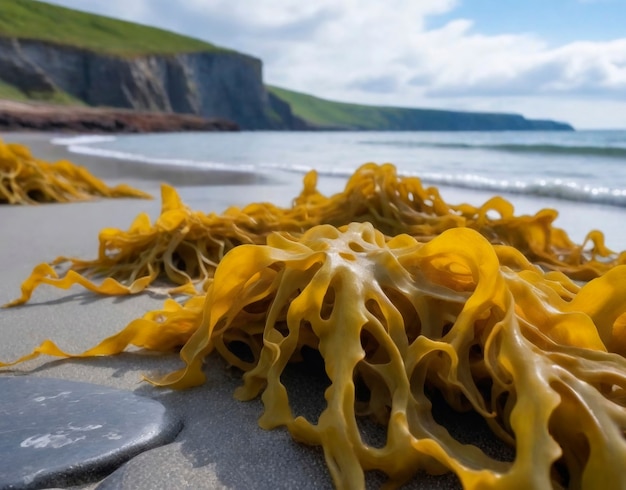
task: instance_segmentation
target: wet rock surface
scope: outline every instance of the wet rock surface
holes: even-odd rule
[[[94,384],[47,378],[18,376],[14,377],[0,377],[0,463],[0,488],[31,489],[57,486],[65,487],[98,480],[141,452],[171,442],[181,429],[181,421],[169,415],[161,403],[126,391],[113,389]]]

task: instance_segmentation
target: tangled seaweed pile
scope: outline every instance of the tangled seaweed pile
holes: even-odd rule
[[[435,188],[424,188],[419,179],[398,177],[393,166],[367,164],[352,176],[343,192],[328,197],[318,193],[315,172],[305,177],[303,190],[289,209],[262,202],[209,215],[188,209],[171,187],[163,186],[162,213],[153,225],[146,214],[138,217],[127,232],[110,228],[101,231],[99,257],[91,262],[61,257],[55,263],[70,262],[71,269],[60,279],[51,265],[41,263],[22,287],[22,297],[11,304],[24,303],[41,282],[67,288],[76,283],[102,294],[133,294],[150,286],[164,275],[177,291],[192,296],[182,305],[169,298],[161,311],[150,312],[83,354],[71,355],[49,340],[9,366],[44,354],[65,357],[114,355],[131,346],[160,351],[179,349],[184,368],[151,383],[183,389],[204,383],[203,363],[213,350],[245,373],[236,397],[245,401],[261,395],[265,409],[259,423],[263,428],[286,427],[297,441],[322,447],[337,488],[363,488],[365,471],[378,470],[388,475],[390,487],[398,486],[422,470],[432,473],[454,472],[465,488],[625,488],[626,424],[626,258],[605,248],[602,233],[593,230],[582,245],[575,245],[564,231],[552,226],[557,212],[545,209],[533,216],[515,216],[511,204],[497,197],[479,207],[447,204]],[[478,448],[461,443],[434,419],[428,392],[436,389],[456,411],[476,411],[496,435],[516,449],[513,462],[497,461]],[[305,347],[320,353],[330,382],[325,394],[327,404],[316,423],[294,413],[288,390],[279,380],[288,363],[301,361]],[[386,428],[386,442],[378,448],[367,443],[356,421],[369,415]],[[86,278],[89,273],[106,277],[99,286]],[[248,346],[244,357],[234,345]]]
[[[113,188],[109,187],[82,167],[77,166],[68,161],[61,161],[54,163],[48,163],[34,158],[26,146],[11,143],[7,144],[0,140],[0,204],[34,204],[46,202],[64,202],[88,200],[95,196],[104,197],[122,197],[151,198],[150,195],[126,185],[120,185]]]
[[[214,349],[245,373],[236,397],[245,401],[261,395],[265,409],[259,423],[264,429],[285,426],[297,441],[322,446],[336,488],[364,488],[364,471],[378,470],[388,474],[390,488],[401,484],[423,470],[436,474],[453,470],[465,488],[625,488],[626,478],[622,462],[626,460],[626,321],[626,266],[618,266],[581,287],[560,272],[542,272],[513,247],[491,244],[476,231],[461,227],[447,230],[425,244],[406,234],[388,238],[368,223],[355,223],[339,228],[321,224],[296,237],[286,233],[268,235],[266,245],[240,245],[224,256],[205,295],[191,298],[184,307],[169,299],[164,309],[132,322],[123,331],[79,356],[117,354],[130,344],[153,350],[167,350],[180,346],[184,368],[153,383],[183,389],[203,383],[203,362]],[[495,434],[516,448],[513,462],[499,461],[453,438],[434,418],[427,389],[439,390],[453,408],[480,413]],[[316,424],[292,412],[288,390],[279,380],[288,362],[298,361],[305,346],[320,351],[330,383],[325,395],[327,403]],[[358,416],[369,416],[386,426],[386,441],[380,448],[367,444],[359,431]],[[43,354],[68,356],[49,340],[19,362]],[[254,359],[240,359],[230,345],[244,342]],[[356,396],[356,385],[365,386],[368,396]]]
[[[170,293],[197,294],[196,286],[212,278],[216,267],[226,252],[241,244],[264,244],[268,235],[276,231],[300,234],[316,225],[329,224],[339,227],[354,222],[368,222],[389,237],[405,232],[421,241],[427,241],[449,229],[463,227],[475,229],[493,243],[510,245],[518,249],[531,261],[548,270],[560,270],[573,279],[590,280],[603,274],[616,265],[626,263],[626,251],[618,255],[605,247],[602,233],[591,231],[581,246],[575,244],[562,229],[552,226],[558,212],[547,208],[532,216],[515,216],[513,206],[503,198],[496,197],[477,207],[468,204],[450,205],[443,200],[435,187],[424,188],[419,178],[398,176],[393,165],[365,164],[351,176],[343,192],[327,197],[317,191],[317,173],[311,172],[305,176],[303,189],[290,208],[281,208],[269,203],[253,203],[243,208],[231,207],[220,215],[193,211],[183,204],[174,189],[166,185],[162,186],[162,213],[153,225],[144,213],[136,218],[129,230],[107,229],[100,232],[98,257],[92,261],[59,256],[52,264],[44,263],[37,266],[22,286],[22,295],[8,306],[26,303],[40,283],[66,289],[77,283],[99,294],[120,295],[137,293],[151,286],[159,276],[175,286]],[[69,271],[60,279],[53,266],[69,263]],[[87,278],[94,275],[106,277],[100,285]]]

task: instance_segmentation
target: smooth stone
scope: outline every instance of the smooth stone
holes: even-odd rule
[[[140,452],[171,442],[182,427],[181,421],[168,415],[162,403],[132,393],[89,383],[25,376],[0,377],[0,484],[0,488],[29,489],[57,486],[65,487],[99,480]]]

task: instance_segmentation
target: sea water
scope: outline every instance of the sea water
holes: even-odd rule
[[[301,177],[312,168],[318,171],[322,192],[340,191],[349,175],[365,162],[394,163],[400,174],[420,177],[425,185],[437,185],[448,202],[480,204],[493,195],[502,195],[514,203],[518,214],[535,212],[544,207],[556,208],[561,213],[557,225],[566,229],[576,241],[581,241],[589,229],[600,229],[605,232],[609,246],[621,250],[626,248],[626,131],[539,132],[284,132],[184,133],[83,137],[56,139],[54,143],[67,145],[72,152],[135,160],[138,164],[153,165],[165,164],[213,169],[226,169],[257,172],[288,183],[296,189],[291,191],[294,197],[299,192]]]

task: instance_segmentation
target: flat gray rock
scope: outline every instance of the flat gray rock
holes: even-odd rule
[[[113,389],[93,384],[55,379],[24,376],[0,377],[0,488],[28,489],[75,485],[98,480],[140,452],[172,441],[181,428],[180,421],[169,416],[161,403],[126,391]]]

